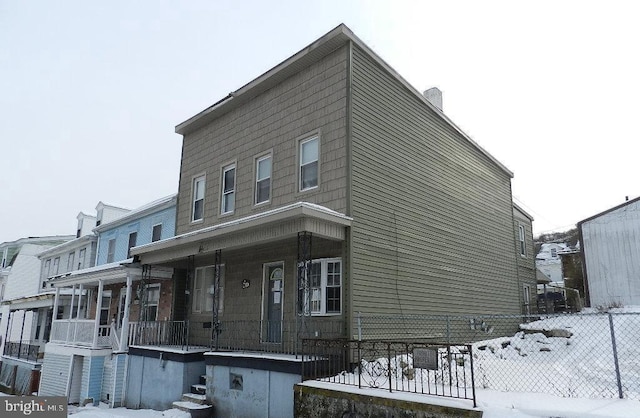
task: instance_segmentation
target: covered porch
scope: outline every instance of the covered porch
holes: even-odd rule
[[[321,206],[304,202],[298,202],[280,208],[219,224],[132,249],[142,264],[173,268],[176,294],[184,294],[184,298],[175,298],[174,313],[184,331],[175,333],[189,346],[207,346],[213,351],[233,351],[293,354],[301,353],[302,338],[342,337],[347,335],[345,284],[348,268],[348,249],[346,244],[351,218]],[[158,334],[167,334],[164,329],[179,330],[177,325],[157,324]]]
[[[74,272],[51,280],[51,284],[55,289],[52,311],[56,313],[52,321],[50,343],[94,349],[110,349],[115,352],[126,352],[131,342],[135,342],[138,335],[146,329],[144,322],[155,323],[162,306],[170,305],[171,294],[167,297],[161,298],[162,290],[171,287],[172,270],[165,268],[152,269],[129,260],[107,264]],[[63,299],[63,293],[69,293],[70,297]]]

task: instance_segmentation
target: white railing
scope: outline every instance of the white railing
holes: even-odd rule
[[[95,329],[95,320],[56,320],[52,321],[51,338],[51,342],[70,344],[84,346],[93,346],[94,336],[97,330],[98,335],[97,342],[98,347],[111,347],[111,328],[107,325],[102,325]]]

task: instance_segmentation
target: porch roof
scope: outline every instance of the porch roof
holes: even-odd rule
[[[289,205],[182,234],[162,240],[132,248],[131,253],[138,256],[143,264],[167,263],[193,255],[206,253],[221,249],[239,248],[263,243],[276,241],[285,238],[296,236],[298,232],[307,231],[318,237],[341,241],[345,239],[345,227],[351,226],[352,218],[341,213],[319,205],[307,202],[296,202]]]
[[[33,309],[45,307],[52,307],[55,296],[55,289],[46,291],[9,300],[3,301],[1,305],[8,305],[11,311]],[[60,295],[71,295],[74,291],[71,289],[61,289]],[[75,291],[76,295],[80,293],[78,290]]]
[[[71,272],[60,276],[55,277],[49,280],[50,284],[54,287],[66,287],[78,284],[93,284],[97,285],[100,280],[106,283],[117,283],[126,281],[127,275],[131,275],[132,280],[140,280],[142,276],[142,266],[131,258],[126,260],[105,264]],[[172,269],[160,268],[155,267],[151,273],[151,277],[155,279],[167,279],[172,278],[173,273]]]

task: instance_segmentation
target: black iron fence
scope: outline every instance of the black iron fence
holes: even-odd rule
[[[415,341],[405,342],[366,340],[326,339],[303,339],[303,350],[305,357],[302,368],[303,380],[315,379],[327,382],[353,386],[382,389],[391,392],[408,392],[472,400],[476,407],[472,345],[454,345]]]
[[[357,316],[352,327],[354,338],[409,341],[418,340],[449,343],[472,343],[474,352],[474,370],[477,387],[503,391],[547,393],[563,397],[608,398],[640,399],[640,313],[602,313],[558,314],[525,316],[519,315],[365,316]]]
[[[33,345],[26,342],[14,342],[6,341],[4,348],[4,356],[11,357],[23,360],[34,362],[38,362],[38,357],[40,346],[38,345]]]

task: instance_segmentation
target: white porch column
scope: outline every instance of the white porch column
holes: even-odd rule
[[[102,308],[102,304],[103,286],[104,284],[102,279],[100,279],[99,282],[97,299],[95,317],[95,324],[94,329],[93,342],[92,347],[97,349],[98,343],[98,338],[100,323],[100,316]]]
[[[66,341],[69,342],[70,340],[71,325],[71,321],[73,313],[74,303],[75,299],[75,295],[76,285],[74,284],[72,288],[72,292],[70,304],[70,308],[68,316],[68,321],[67,336]],[[74,340],[72,341],[75,341],[75,328],[74,331]]]
[[[80,318],[81,301],[82,301],[83,284],[80,284],[79,287],[78,304],[76,312],[76,320],[74,330],[73,341],[77,341],[77,336],[78,322],[77,322]],[[73,296],[72,298],[72,309],[73,307]],[[75,293],[75,285],[74,287],[74,295]]]
[[[80,284],[79,287],[78,304],[77,308],[76,319],[79,319],[82,305],[82,300],[83,288],[83,284]]]
[[[54,301],[53,309],[52,322],[56,320],[57,319],[57,315],[59,303],[60,289],[59,287],[56,287],[56,291]]]
[[[127,272],[126,292],[125,299],[125,305],[124,312],[121,329],[120,342],[120,351],[126,351],[128,348],[128,337],[129,321],[130,303],[132,287],[132,282],[131,273]]]

